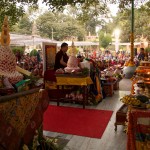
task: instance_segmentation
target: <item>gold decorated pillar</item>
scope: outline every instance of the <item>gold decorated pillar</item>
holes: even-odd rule
[[[131,58],[131,62],[135,61],[134,60],[134,33],[132,31],[131,36],[131,52],[130,56]]]
[[[131,30],[130,41],[131,45],[130,50],[131,48],[130,53],[130,59],[131,57],[130,61],[129,66],[134,66],[134,0],[132,0],[132,3],[131,16],[132,14],[131,19]]]
[[[125,63],[125,66],[123,70],[123,74],[126,76],[124,77],[129,79],[132,78],[135,72],[136,68],[136,66],[134,62],[134,0],[131,0],[132,4],[131,13],[132,17],[131,15],[131,28],[130,43],[131,44],[130,51],[130,59],[129,61]]]

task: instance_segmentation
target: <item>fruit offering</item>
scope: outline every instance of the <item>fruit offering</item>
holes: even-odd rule
[[[122,102],[128,105],[138,106],[141,105],[141,101],[136,98],[135,96],[131,95],[128,95],[124,96],[121,100]]]

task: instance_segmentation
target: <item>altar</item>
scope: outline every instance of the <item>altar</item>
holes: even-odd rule
[[[148,108],[147,110],[143,109],[144,110],[131,107],[129,108],[128,117],[128,129],[127,136],[128,134],[127,145],[127,150],[149,150],[150,148],[150,111]]]
[[[35,88],[35,89],[30,90],[5,96],[1,96],[0,99],[0,149],[15,150],[19,150],[20,148],[21,150],[24,145],[28,146],[29,145],[34,141],[34,137],[36,134],[41,136],[42,132],[43,115],[48,106],[49,102],[47,91],[39,88]]]
[[[145,62],[140,62],[140,66],[137,67],[135,76],[132,79],[132,86],[131,93],[130,95],[126,95],[122,98],[120,100],[126,105],[124,111],[121,107],[117,112],[116,117],[116,121],[115,125],[118,125],[118,121],[120,124],[120,122],[124,125],[126,124],[127,126],[127,150],[150,150],[150,100],[149,102],[150,95],[150,91],[149,93],[150,87],[150,70],[149,66],[150,62],[147,62],[143,61]],[[125,115],[127,115],[127,119],[124,118]],[[128,122],[125,123],[125,120],[126,121]]]
[[[60,100],[65,96],[66,99],[70,99],[71,101],[76,101],[80,102],[79,101],[83,103],[83,109],[85,109],[85,105],[87,104],[88,96],[88,86],[92,84],[93,84],[93,83],[92,79],[88,76],[83,76],[67,74],[66,75],[64,74],[56,74],[56,81],[58,93],[59,93],[57,97],[57,104],[59,107]],[[66,97],[64,94],[64,93],[66,94],[67,89],[64,88],[64,86],[80,86],[83,90],[83,98],[81,98],[73,97],[71,100],[70,97]],[[62,87],[61,89],[59,88]]]

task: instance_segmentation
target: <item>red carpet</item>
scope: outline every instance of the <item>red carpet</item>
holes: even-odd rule
[[[71,134],[76,135],[89,137],[94,138],[101,138],[110,119],[112,114],[112,111],[99,110],[91,109],[74,108],[70,107],[57,106],[49,105],[49,106],[44,115],[44,130],[49,131],[67,134]]]

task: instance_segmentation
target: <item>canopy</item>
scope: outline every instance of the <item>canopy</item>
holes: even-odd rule
[[[60,45],[64,42],[68,43],[69,47],[70,45],[71,47],[72,41],[57,41],[46,38],[43,38],[39,36],[27,35],[11,34],[10,35],[11,43],[10,43],[13,47],[13,45],[20,46],[30,46],[42,44],[42,42],[58,43],[57,44],[57,46],[62,46]],[[90,42],[84,41],[75,41],[75,46],[98,46],[99,44],[99,42],[92,42],[88,41]]]

